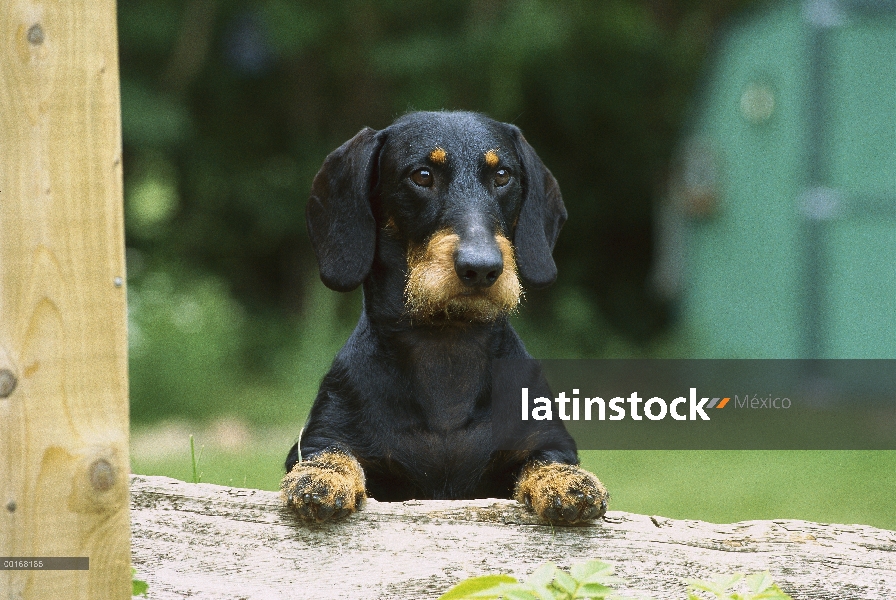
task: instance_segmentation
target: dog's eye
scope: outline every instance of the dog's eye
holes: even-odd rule
[[[505,185],[509,182],[510,178],[510,172],[506,169],[500,169],[495,173],[494,182],[496,187],[501,187]]]
[[[417,169],[410,176],[411,180],[417,185],[423,187],[431,187],[435,181],[430,170],[426,169]]]

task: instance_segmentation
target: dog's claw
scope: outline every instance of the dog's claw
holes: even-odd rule
[[[561,510],[561,515],[564,520],[570,522],[575,522],[580,511],[577,506],[567,506]]]
[[[598,515],[598,506],[590,506],[583,511],[581,515],[581,519],[588,520],[596,518]]]
[[[327,519],[335,513],[335,509],[333,507],[324,505],[319,505],[316,510],[316,520],[323,521]]]

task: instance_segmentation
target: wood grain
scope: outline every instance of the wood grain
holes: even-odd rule
[[[682,521],[611,511],[608,521],[585,527],[557,528],[542,524],[515,502],[506,500],[379,502],[368,500],[364,509],[341,523],[308,526],[282,509],[278,493],[201,484],[189,484],[162,477],[131,476],[133,561],[140,577],[149,583],[150,598],[251,599],[435,599],[460,579],[481,574],[509,573],[522,578],[548,560],[564,567],[593,558],[613,563],[618,574],[629,581],[624,593],[671,600],[686,598],[684,578],[707,577],[715,573],[770,571],[776,581],[797,600],[892,600],[896,586],[896,532],[859,525],[833,525],[791,520],[755,521],[721,525],[695,521]]]
[[[0,597],[35,599],[129,598],[127,341],[124,279],[120,121],[115,0],[3,0],[0,4],[0,376],[16,383],[10,394],[0,398],[0,556],[89,556],[89,571],[0,571]]]

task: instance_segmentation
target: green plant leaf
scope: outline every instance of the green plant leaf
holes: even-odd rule
[[[516,579],[508,575],[487,575],[485,576],[474,577],[460,582],[445,593],[437,600],[460,600],[471,597],[474,593],[476,598],[497,598],[500,594],[496,593],[490,596],[476,594],[490,590],[504,584],[518,583]]]
[[[583,584],[578,588],[573,597],[573,598],[580,599],[588,598],[594,600],[603,600],[609,595],[613,593],[613,589],[607,586],[597,583],[590,583],[586,584]]]
[[[792,597],[781,590],[776,584],[772,584],[771,587],[756,595],[752,596],[752,600],[792,600]]]
[[[739,573],[733,574],[715,574],[711,580],[702,580],[696,579],[686,580],[687,584],[696,589],[711,592],[720,598],[724,598],[728,597],[727,590],[733,586],[744,577]]]
[[[602,575],[596,574],[589,577],[581,583],[596,583],[609,586],[613,586],[627,583],[626,579],[620,577],[609,575]]]
[[[550,600],[549,598],[545,598],[533,591],[522,589],[518,590],[512,590],[502,595],[503,600]]]
[[[553,596],[542,596],[531,586],[524,583],[515,582],[513,583],[502,583],[490,589],[471,594],[468,598],[501,598],[505,600],[550,600]]]
[[[589,562],[573,565],[570,570],[570,575],[579,582],[603,583],[602,577],[611,576],[614,570],[612,565],[599,560],[593,560]]]
[[[532,590],[544,598],[555,598],[555,593],[551,590],[551,585],[556,575],[557,569],[554,563],[549,562],[536,569],[529,577],[526,581],[526,585],[531,586]]]
[[[556,597],[551,593],[546,596],[540,594],[530,585],[523,583],[504,583],[490,589],[462,597],[471,599],[488,598],[500,598],[503,600],[552,600]]]
[[[147,596],[148,594],[148,583],[144,581],[136,579],[136,569],[132,567],[132,596],[140,596],[138,595]]]
[[[765,571],[752,574],[746,577],[746,582],[748,587],[752,593],[751,600],[792,600],[789,595],[783,592],[773,581],[768,571]]]
[[[758,572],[750,575],[745,578],[746,583],[750,591],[754,593],[760,593],[766,591],[774,585],[773,581],[768,571]]]
[[[578,582],[566,572],[558,569],[555,574],[554,585],[563,591],[570,595],[574,593],[578,587]]]
[[[715,582],[725,590],[727,590],[733,586],[744,577],[742,573],[736,573],[732,574],[718,574],[713,577],[713,581]]]
[[[530,575],[526,581],[527,584],[537,588],[546,588],[553,580],[557,569],[555,563],[548,562],[537,569]]]
[[[686,581],[690,590],[698,590],[710,592],[718,596],[724,595],[725,590],[718,587],[715,583],[705,580],[691,579]]]
[[[540,566],[522,583],[508,575],[493,575],[476,577],[460,582],[437,600],[470,600],[475,599],[498,600],[652,600],[644,597],[632,598],[614,594],[611,585],[625,581],[612,575],[614,567],[601,561],[594,560],[586,563],[573,565],[568,573],[557,568],[555,564],[550,562]],[[774,583],[769,572],[753,573],[745,579],[743,574],[717,574],[706,580],[695,579],[686,580],[689,587],[687,600],[705,600],[696,591],[705,591],[713,594],[720,600],[794,600]],[[743,580],[749,589],[750,593],[742,594],[731,589]]]

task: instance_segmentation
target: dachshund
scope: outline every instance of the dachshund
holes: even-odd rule
[[[584,523],[602,517],[607,508],[608,491],[594,475],[579,467],[575,443],[559,421],[538,421],[508,445],[491,401],[495,361],[531,359],[507,318],[517,310],[524,287],[535,290],[551,284],[558,273],[551,253],[567,214],[557,182],[516,126],[495,121],[475,112],[411,112],[380,131],[365,128],[329,155],[314,179],[306,213],[308,231],[324,285],[343,293],[363,285],[363,307],[357,326],[325,375],[301,436],[288,455],[281,490],[284,503],[305,521],[339,520],[359,509],[367,495],[379,501],[426,499],[515,498],[543,519],[558,524]],[[550,398],[547,382],[539,374],[528,384]]]

